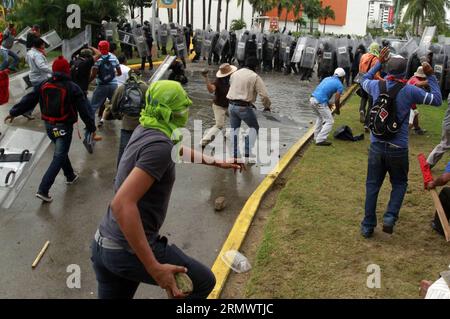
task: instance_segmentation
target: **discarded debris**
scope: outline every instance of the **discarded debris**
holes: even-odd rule
[[[50,243],[50,241],[47,241],[44,245],[43,247],[34,261],[32,265],[32,268],[35,268],[38,264],[46,251],[47,250]]]
[[[215,203],[215,210],[218,211],[219,211],[223,210],[226,206],[225,197],[221,196],[221,197],[216,198]]]
[[[236,250],[231,250],[226,252],[225,252],[221,257],[225,264],[231,268],[234,271],[238,273],[243,273],[248,271],[251,269],[251,265],[246,257]]]

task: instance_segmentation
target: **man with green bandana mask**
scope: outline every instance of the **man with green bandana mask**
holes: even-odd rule
[[[177,81],[159,81],[152,84],[146,94],[146,107],[141,113],[140,124],[135,130],[121,158],[115,180],[115,195],[95,235],[95,239],[92,245],[92,260],[98,283],[98,297],[103,299],[132,298],[141,282],[159,286],[167,291],[169,297],[206,298],[214,287],[216,279],[210,269],[194,259],[186,255],[175,245],[169,245],[166,238],[159,235],[159,230],[164,222],[175,177],[175,165],[171,156],[174,145],[182,139],[176,133],[176,129],[184,127],[188,120],[188,108],[192,103],[184,90]],[[221,168],[244,169],[242,165],[216,161],[183,146],[180,153],[190,160],[200,155],[204,164],[217,166]],[[175,273],[186,273],[193,282],[193,292],[188,295],[182,293],[176,285]]]

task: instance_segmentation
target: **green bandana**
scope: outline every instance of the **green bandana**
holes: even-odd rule
[[[369,46],[369,53],[370,53],[376,56],[377,57],[379,57],[380,51],[380,47],[378,43],[375,42],[373,43]]]
[[[177,144],[182,138],[179,133],[174,130],[184,127],[188,120],[189,115],[188,108],[192,103],[187,94],[179,82],[167,80],[163,80],[152,83],[146,93],[146,108],[141,112],[140,123],[144,128],[151,128],[161,131],[174,141]]]

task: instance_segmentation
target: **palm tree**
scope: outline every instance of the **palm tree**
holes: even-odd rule
[[[404,0],[404,2],[400,2],[400,6],[403,3],[408,6],[404,16],[403,21],[413,21],[413,28],[418,35],[422,30],[423,31],[426,23],[429,22],[434,25],[438,24],[445,23],[445,9],[450,9],[450,0]]]
[[[187,26],[189,23],[189,4],[188,0],[185,0],[186,4],[185,2],[186,10],[186,20],[185,25]]]
[[[321,4],[319,0],[304,0],[303,3],[303,9],[310,22],[310,32],[312,35],[313,31],[313,26],[314,20],[320,18],[322,11],[322,9]]]
[[[303,17],[298,17],[294,22],[296,26],[296,30],[298,33],[301,26],[305,26],[305,28],[307,24]]]
[[[203,10],[203,30],[207,29],[206,28],[206,0],[202,0]]]
[[[325,6],[327,7],[323,8],[322,13],[320,18],[322,18],[324,22],[323,30],[323,34],[325,34],[325,30],[327,19],[335,19],[335,14],[331,6]]]
[[[241,6],[241,15],[240,19],[243,20],[244,20],[244,1],[246,0],[238,0],[237,2],[237,6]]]
[[[177,13],[177,22],[179,25],[180,21],[180,0],[177,0],[177,9],[176,7]]]
[[[216,29],[217,32],[220,32],[220,28],[221,18],[220,20],[221,12],[222,0],[218,0],[217,11]]]
[[[228,30],[228,20],[229,4],[230,0],[226,0],[226,6],[225,21],[225,29]]]
[[[211,15],[212,0],[209,0],[208,15],[208,25],[210,25]]]

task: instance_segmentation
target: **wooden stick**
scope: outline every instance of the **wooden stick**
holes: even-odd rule
[[[445,236],[447,242],[450,242],[450,227],[445,212],[443,208],[437,192],[435,189],[431,189],[430,192],[438,214],[441,223]]]
[[[41,259],[46,251],[50,243],[50,241],[47,241],[44,245],[43,247],[34,261],[32,265],[32,268],[35,268],[38,264]]]

